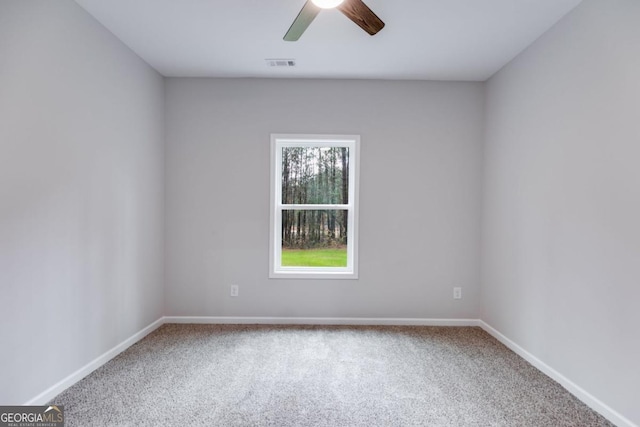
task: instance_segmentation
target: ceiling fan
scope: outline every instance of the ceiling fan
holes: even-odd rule
[[[384,27],[384,22],[367,6],[360,0],[307,0],[284,37],[284,41],[297,41],[317,15],[324,9],[336,8],[352,21],[359,26],[370,35],[374,35]]]

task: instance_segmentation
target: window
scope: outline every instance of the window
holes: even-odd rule
[[[271,222],[270,245],[270,278],[324,278],[357,279],[357,218],[359,136],[313,135],[271,135]]]

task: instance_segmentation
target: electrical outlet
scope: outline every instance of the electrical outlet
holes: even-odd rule
[[[230,288],[230,296],[233,297],[238,297],[239,295],[239,286],[237,285],[231,285]]]
[[[454,287],[453,290],[453,298],[456,299],[462,299],[462,288],[460,287]]]

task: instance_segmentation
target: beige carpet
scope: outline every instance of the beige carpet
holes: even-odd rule
[[[479,328],[408,327],[171,325],[165,325],[50,402],[65,405],[67,426],[364,426],[581,426],[611,426],[606,420],[591,410],[556,383],[523,360]]]

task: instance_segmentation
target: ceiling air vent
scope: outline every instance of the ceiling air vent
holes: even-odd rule
[[[265,59],[266,62],[269,67],[280,67],[278,68],[287,67],[295,67],[296,63],[294,59]]]

